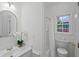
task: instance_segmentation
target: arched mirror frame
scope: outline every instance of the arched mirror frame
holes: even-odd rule
[[[16,26],[15,24],[16,28],[15,29],[17,33],[17,18],[16,14],[9,10],[1,10],[0,13],[4,12],[8,12],[12,14],[13,15],[14,15],[16,23]],[[4,37],[6,36],[1,36]]]

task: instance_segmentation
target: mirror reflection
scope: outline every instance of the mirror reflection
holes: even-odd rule
[[[12,33],[16,32],[16,15],[10,11],[4,10],[5,11],[0,11],[0,37],[3,37],[8,36]]]

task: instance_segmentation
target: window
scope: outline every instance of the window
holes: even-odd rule
[[[64,16],[57,17],[57,32],[69,32],[69,22],[70,16],[68,15]]]

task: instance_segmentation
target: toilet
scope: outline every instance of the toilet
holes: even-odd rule
[[[68,55],[68,51],[64,48],[57,48],[57,56],[60,57],[67,57]]]

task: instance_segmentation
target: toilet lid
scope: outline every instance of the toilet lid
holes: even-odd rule
[[[68,54],[68,51],[66,49],[62,48],[58,48],[57,51],[58,53],[63,54]]]

